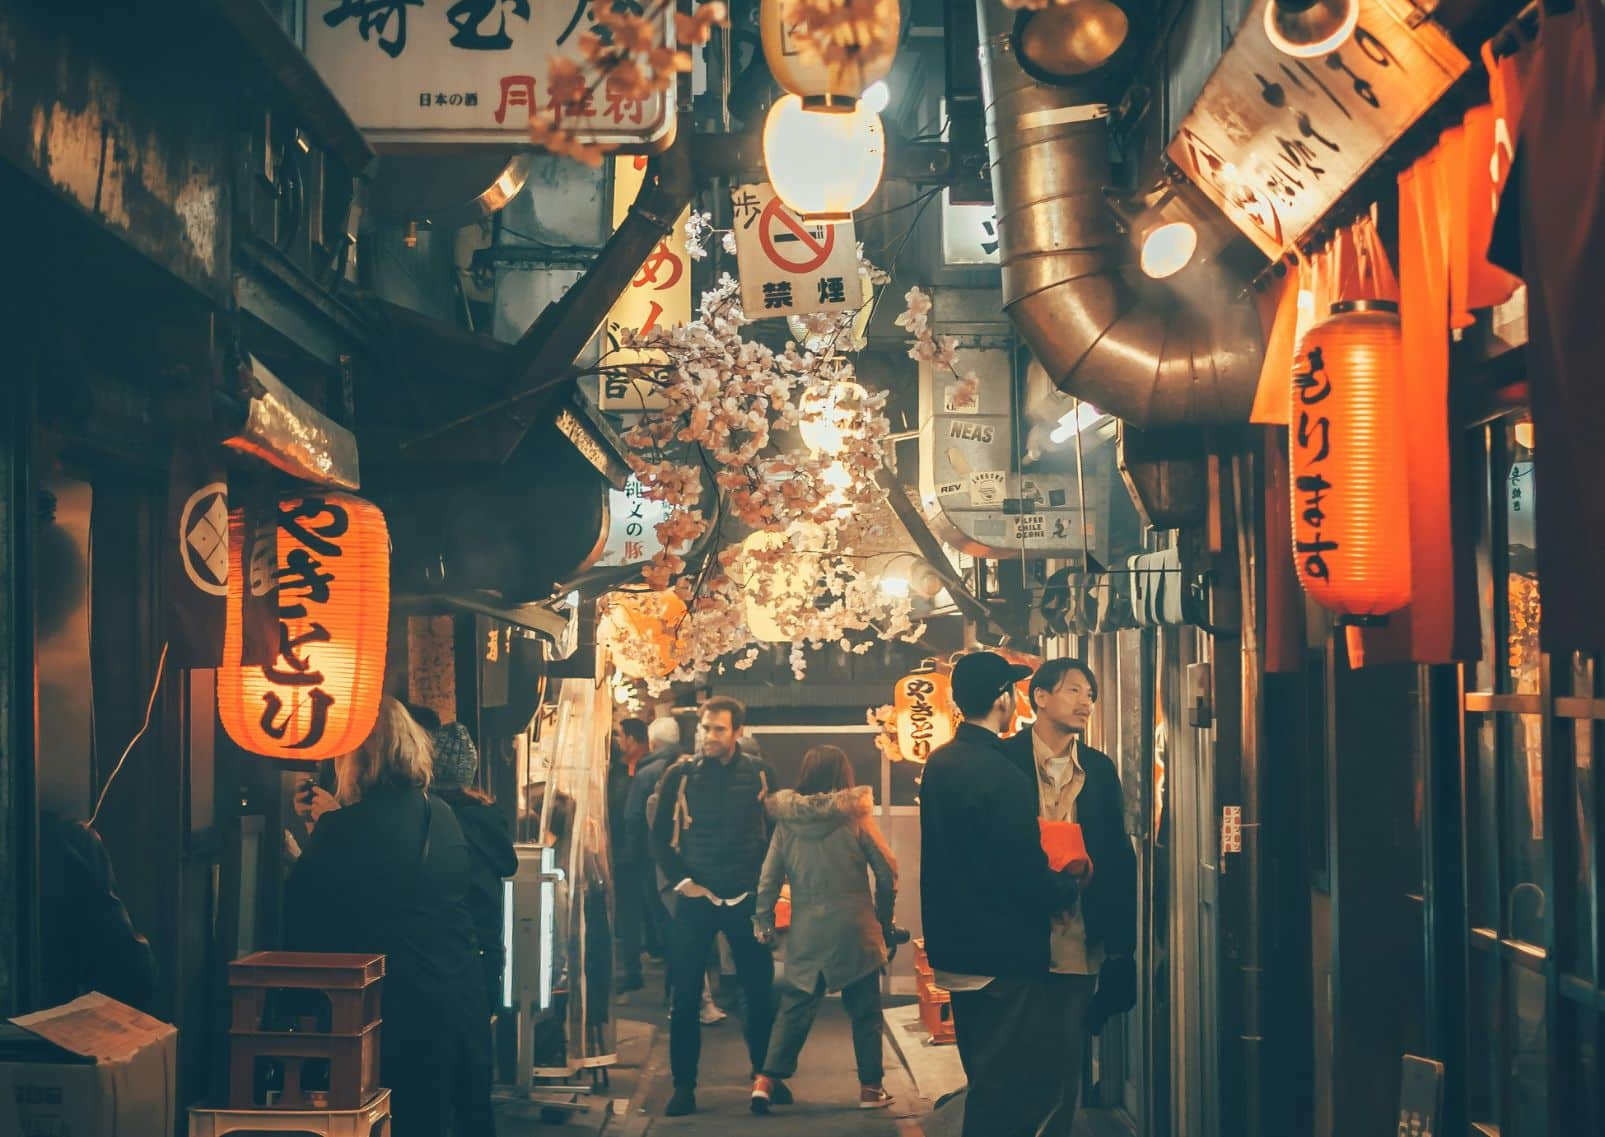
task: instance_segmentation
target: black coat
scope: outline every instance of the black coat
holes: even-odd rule
[[[286,906],[286,948],[301,951],[385,954],[386,968],[382,998],[386,1052],[396,1043],[426,1042],[453,1028],[477,1056],[489,1061],[488,1006],[467,900],[470,886],[469,850],[458,822],[446,803],[415,788],[373,787],[357,803],[322,815],[289,879]],[[423,859],[426,815],[428,852]]]
[[[503,881],[517,874],[518,862],[505,815],[494,804],[459,790],[442,790],[438,794],[450,807],[459,824],[468,847],[470,884],[467,902],[479,949],[500,953],[508,946],[503,943]]]
[[[1092,881],[1082,889],[1080,901],[1089,947],[1099,943],[1110,956],[1132,956],[1136,950],[1137,892],[1136,858],[1124,824],[1124,798],[1115,765],[1107,755],[1083,743],[1078,746],[1078,759],[1085,773],[1085,781],[1076,803],[1076,815],[1093,868]],[[1038,782],[1032,732],[1027,728],[1003,743],[1006,755],[1037,786]]]
[[[707,756],[684,759],[670,766],[659,780],[657,814],[652,820],[651,842],[655,859],[671,887],[688,878],[724,899],[756,891],[769,840],[769,827],[763,799],[773,786],[758,761],[739,753],[726,764]],[[674,847],[676,833],[675,810],[682,782],[685,787],[686,820],[678,833],[678,849]]]
[[[931,752],[920,787],[922,918],[926,951],[933,968],[992,977],[1031,978],[1047,975],[1050,965],[1051,917],[1076,903],[1076,883],[1068,873],[1053,873],[1041,845],[1036,784],[1007,757],[1002,740],[982,727],[961,722],[953,740]]]

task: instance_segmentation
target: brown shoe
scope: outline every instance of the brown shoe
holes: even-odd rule
[[[884,1090],[882,1086],[873,1086],[863,1085],[860,1090],[859,1109],[876,1109],[888,1107],[893,1103],[894,1097]]]

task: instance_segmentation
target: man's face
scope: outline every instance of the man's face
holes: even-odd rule
[[[612,733],[612,742],[614,754],[618,756],[623,756],[627,753],[629,741],[622,728],[622,724],[615,724]]]
[[[717,710],[703,713],[701,720],[701,748],[703,755],[724,761],[733,758],[742,729],[733,725],[731,712],[727,710]]]
[[[1081,671],[1072,669],[1066,672],[1054,689],[1036,691],[1036,709],[1039,715],[1060,728],[1084,733],[1090,720],[1095,700],[1091,683]]]

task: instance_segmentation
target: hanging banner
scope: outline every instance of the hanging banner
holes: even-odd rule
[[[583,36],[609,34],[593,22],[591,3],[548,0],[391,0],[309,0],[305,16],[305,53],[353,120],[374,145],[490,143],[503,146],[527,143],[530,113],[556,109],[548,69],[553,56],[585,66],[578,44]],[[643,98],[633,97],[621,84],[603,83],[589,93],[576,114],[565,110],[561,122],[584,142],[652,150],[666,145],[674,129],[675,87]],[[654,27],[659,46],[674,46],[675,5],[664,5]]]
[[[221,453],[202,434],[179,439],[174,446],[170,469],[164,547],[168,636],[175,666],[213,669],[221,663],[229,567],[228,490]]]
[[[1437,24],[1421,18],[1406,0],[1359,0],[1359,19],[1351,38],[1327,55],[1306,59],[1290,57],[1271,45],[1265,31],[1265,10],[1273,0],[1257,0],[1167,149],[1170,157],[1269,258],[1282,256],[1314,226],[1372,164],[1445,93],[1470,64]]]
[[[605,364],[626,365],[647,359],[647,353],[613,347],[626,332],[644,333],[654,329],[679,327],[690,323],[692,311],[691,269],[685,241],[689,208],[676,220],[672,232],[654,248],[610,311],[606,321]],[[602,410],[625,413],[664,408],[667,404],[658,387],[644,380],[623,374],[604,374],[601,378],[599,404]],[[647,160],[644,156],[615,158],[613,166],[612,227],[615,232],[626,218],[644,183]]]
[[[859,272],[855,230],[851,220],[834,224],[803,221],[777,198],[768,182],[735,187],[731,196],[743,311],[751,319],[859,309],[865,300]]]

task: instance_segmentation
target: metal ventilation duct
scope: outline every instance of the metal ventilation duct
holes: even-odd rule
[[[1126,275],[1132,249],[1104,193],[1112,183],[1105,107],[1080,104],[1072,90],[1036,82],[1019,67],[1010,39],[1013,13],[998,0],[977,0],[987,136],[1001,248],[1005,310],[1058,387],[1138,426],[1247,421],[1260,371],[1263,339],[1252,301],[1227,299],[1242,293],[1241,282],[1228,278],[1212,260],[1201,258],[1163,286],[1146,282],[1140,289]]]

